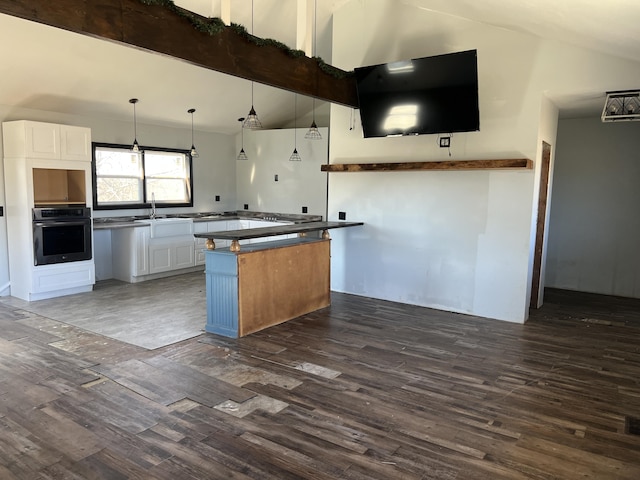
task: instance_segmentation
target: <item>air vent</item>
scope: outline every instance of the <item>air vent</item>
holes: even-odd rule
[[[628,121],[640,120],[640,91],[627,91],[607,92],[606,102],[601,117],[603,122]]]

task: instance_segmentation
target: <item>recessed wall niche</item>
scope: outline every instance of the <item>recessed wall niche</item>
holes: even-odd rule
[[[60,205],[65,204],[82,205],[86,204],[85,171],[81,170],[55,169],[33,168],[33,177],[34,206]]]

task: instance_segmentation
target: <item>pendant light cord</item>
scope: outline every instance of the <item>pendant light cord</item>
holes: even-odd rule
[[[313,46],[313,53],[314,59],[317,55],[317,0],[314,0],[314,28],[313,35],[314,33]],[[315,97],[312,97],[312,123],[315,124]]]
[[[136,107],[137,99],[134,103],[133,101],[134,115],[134,141],[137,141],[137,128],[136,111]]]

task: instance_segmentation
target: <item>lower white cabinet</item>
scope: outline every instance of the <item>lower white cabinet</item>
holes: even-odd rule
[[[12,289],[12,295],[29,301],[49,298],[67,294],[91,291],[95,280],[95,269],[93,261],[79,261],[77,262],[72,262],[38,266],[32,267],[31,285],[29,291],[21,295],[14,294]]]
[[[240,220],[217,220],[219,221],[201,222],[193,222],[194,233],[204,233],[230,230],[240,228],[235,225]],[[205,265],[206,239],[202,238],[194,238],[195,254],[195,265]],[[226,240],[215,240],[216,248],[222,248],[230,246],[230,241]]]
[[[113,277],[119,280],[133,283],[149,279],[153,275],[183,269],[187,269],[195,266],[194,242],[191,234],[169,237],[151,238],[150,227],[145,225],[131,228],[112,229],[112,239],[111,237]]]
[[[272,226],[280,226],[293,223],[291,222],[283,222],[263,220],[249,220],[248,228],[262,228]],[[280,235],[266,237],[262,237],[249,240],[249,243],[258,243],[262,242],[279,240],[284,239],[297,237],[297,234],[284,234]]]
[[[181,237],[170,237],[160,242],[155,241],[152,239],[149,245],[148,253],[149,263],[149,273],[152,274],[185,268],[193,267],[195,265],[194,260],[194,254],[195,246],[192,238],[188,237],[184,239]]]
[[[113,277],[119,280],[130,282],[135,282],[137,277],[141,277],[150,274],[148,253],[150,236],[150,229],[147,225],[142,227],[114,229],[111,234]]]
[[[172,274],[167,272],[200,267],[205,264],[206,238],[194,238],[191,234],[160,237],[152,235],[150,226],[144,223],[139,226],[128,228],[118,228],[111,230],[111,242],[113,278],[132,283]],[[199,221],[193,223],[193,233],[203,233],[280,225],[285,222],[278,222],[259,220],[233,219],[229,220]],[[252,239],[244,242],[251,243],[288,238],[297,234]],[[222,248],[229,247],[231,242],[227,240],[215,240],[216,248]]]

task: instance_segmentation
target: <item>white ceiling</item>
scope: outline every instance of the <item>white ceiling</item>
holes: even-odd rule
[[[0,105],[90,116],[97,115],[118,120],[130,120],[132,115],[129,98],[138,97],[137,114],[139,122],[189,128],[191,119],[187,109],[195,107],[194,122],[196,129],[231,134],[239,131],[238,118],[246,115],[250,105],[251,83],[177,60],[99,39],[87,37],[0,14]],[[397,0],[417,8],[435,11],[562,41],[640,62],[640,0]],[[234,0],[231,5],[231,21],[244,25],[257,36],[276,39],[295,48],[297,0],[255,0],[252,14],[252,1]],[[276,128],[291,124],[294,116],[294,94],[255,83],[255,107],[265,127]],[[317,55],[330,61],[331,13],[349,0],[317,0]],[[553,98],[565,116],[590,114],[598,116],[602,101],[594,103],[592,94]],[[205,16],[220,16],[221,0],[174,0],[176,4]],[[297,96],[297,118],[312,110],[312,100]],[[316,102],[319,124],[327,126],[328,105]]]

